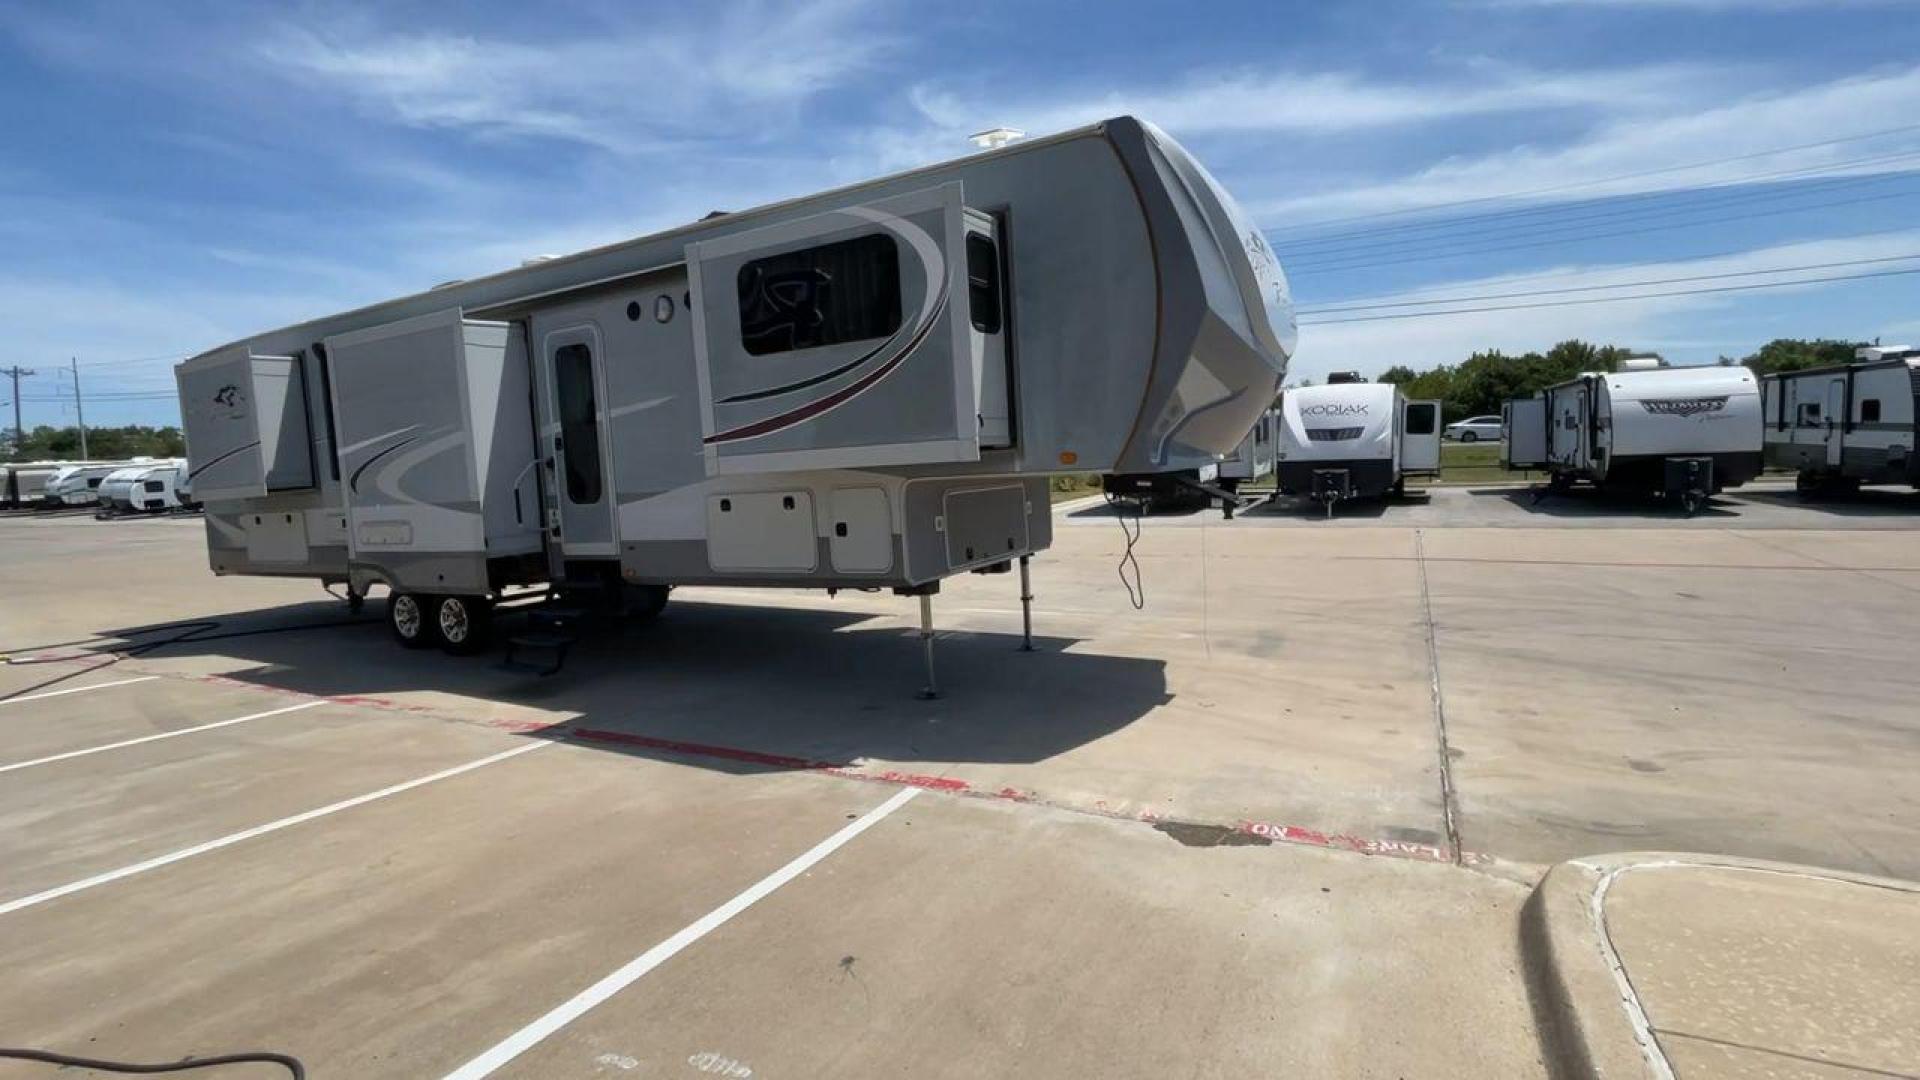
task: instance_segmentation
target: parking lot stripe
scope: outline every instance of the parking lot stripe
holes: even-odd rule
[[[128,685],[158,679],[160,676],[150,675],[77,687],[7,698],[0,701],[0,706],[19,704],[89,691]]]
[[[548,746],[550,742],[540,741],[531,743],[369,793],[336,802],[170,853],[0,904],[1,916],[69,895],[162,867],[316,819],[459,775]]]
[[[706,915],[650,949],[448,1075],[444,1080],[481,1080],[637,980],[813,866],[918,795],[920,788],[906,788]]]
[[[144,736],[89,748],[65,752],[25,761],[0,765],[0,773],[8,772],[195,733],[220,728],[309,708],[328,703],[324,701],[309,701],[281,708],[216,722]]]

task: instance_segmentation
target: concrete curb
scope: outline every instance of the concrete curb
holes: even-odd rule
[[[1634,852],[1596,856],[1557,864],[1549,870],[1521,910],[1520,943],[1529,994],[1549,1071],[1559,1080],[1586,1080],[1590,1078],[1671,1080],[1672,1070],[1645,1027],[1638,1001],[1616,975],[1611,944],[1605,941],[1597,916],[1603,887],[1626,870],[1668,868],[1731,869],[1783,874],[1919,893],[1920,884],[1890,878],[1755,859],[1667,852]]]

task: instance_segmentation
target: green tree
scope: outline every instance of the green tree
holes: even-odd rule
[[[1416,373],[1410,368],[1404,365],[1394,365],[1379,375],[1376,381],[1384,383],[1388,383],[1404,387],[1413,382],[1417,377]]]
[[[1758,375],[1851,363],[1854,358],[1856,348],[1867,343],[1855,343],[1830,339],[1775,339],[1762,346],[1754,353],[1744,358],[1742,362]]]

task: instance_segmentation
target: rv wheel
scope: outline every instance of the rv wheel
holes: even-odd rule
[[[647,622],[658,616],[667,604],[672,587],[661,585],[637,585],[628,587],[626,606],[626,615],[632,622]]]
[[[416,594],[396,592],[389,597],[388,620],[390,630],[402,646],[408,648],[422,648],[439,642],[438,630],[428,613],[428,605],[424,599]]]
[[[467,655],[481,651],[488,643],[491,620],[491,604],[483,597],[447,596],[439,599],[434,608],[438,633],[445,650],[456,655]]]

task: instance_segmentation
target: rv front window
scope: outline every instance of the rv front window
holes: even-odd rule
[[[981,333],[995,334],[1001,331],[1001,294],[997,247],[990,237],[979,234],[968,234],[966,241],[970,315],[972,327]]]
[[[1863,399],[1861,403],[1861,410],[1860,421],[1866,423],[1878,422],[1881,417],[1881,405],[1879,399]]]
[[[591,352],[587,344],[575,343],[560,347],[554,354],[554,374],[558,409],[563,441],[562,446],[568,498],[575,504],[583,505],[599,503],[602,485],[597,416],[597,404]]]
[[[751,355],[760,356],[888,337],[902,325],[902,310],[898,248],[890,234],[876,233],[745,262],[736,277],[742,347]]]
[[[164,492],[165,485],[162,481],[154,480],[146,480],[143,485],[143,491],[150,493],[160,493]]]

